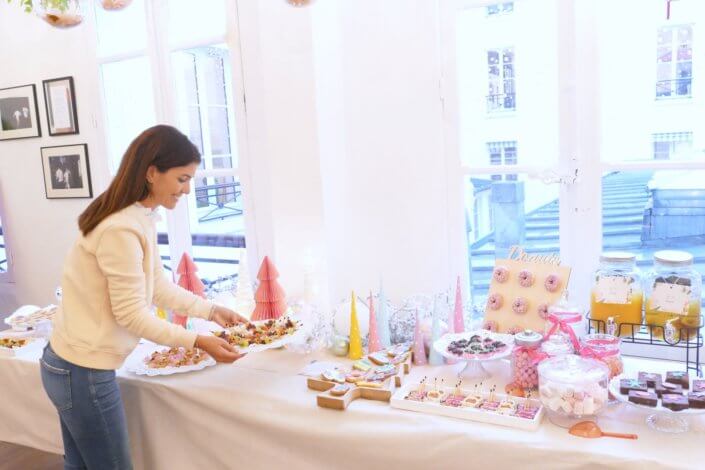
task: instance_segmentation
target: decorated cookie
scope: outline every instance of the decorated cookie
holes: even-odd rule
[[[405,352],[407,353],[400,354],[391,358],[390,362],[393,364],[399,364],[404,362],[409,358],[410,354],[409,352]]]
[[[407,400],[422,402],[425,400],[426,394],[427,393],[416,390],[414,390],[409,392],[409,394],[404,398]]]
[[[517,409],[517,405],[512,399],[506,399],[499,403],[497,410],[498,413],[506,415],[512,415],[516,413]]]
[[[503,297],[501,294],[497,293],[493,293],[488,297],[487,304],[487,308],[491,310],[498,310],[502,307],[503,303]]]
[[[493,276],[494,280],[500,283],[504,283],[508,280],[509,276],[509,271],[506,267],[502,266],[498,266],[494,268],[493,272]]]
[[[520,286],[526,288],[531,287],[534,283],[534,276],[532,272],[528,270],[521,270],[518,275],[518,279]]]
[[[330,389],[330,394],[334,396],[341,396],[346,394],[350,389],[350,385],[346,384],[337,384],[337,385]]]
[[[391,364],[387,364],[387,365],[377,367],[374,371],[375,374],[379,374],[385,378],[395,375],[397,372],[397,368],[396,366]]]
[[[386,352],[389,357],[394,357],[408,353],[410,351],[411,347],[410,343],[401,343],[392,346],[386,349]]]
[[[515,313],[520,314],[524,314],[527,312],[528,308],[528,300],[522,297],[518,297],[513,301],[512,305],[512,309]]]
[[[385,365],[390,363],[389,359],[385,353],[380,351],[381,352],[376,352],[368,355],[368,359],[373,363],[377,365]]]
[[[561,285],[561,281],[558,274],[553,273],[548,275],[545,279],[544,284],[545,289],[550,292],[554,292],[558,291]]]
[[[373,367],[373,365],[369,360],[365,359],[360,359],[353,364],[353,368],[357,370],[359,370],[365,372],[369,370]]]
[[[334,382],[341,384],[345,382],[346,378],[342,371],[335,369],[331,369],[323,372],[321,376],[323,380]]]
[[[368,373],[357,370],[353,370],[346,374],[345,378],[346,382],[355,383],[359,382],[365,379],[365,378],[367,374]]]

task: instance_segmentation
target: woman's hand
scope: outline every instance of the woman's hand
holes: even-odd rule
[[[247,319],[238,314],[234,311],[220,305],[216,305],[212,316],[211,320],[223,327],[226,328],[233,326],[240,323],[246,323]]]
[[[193,346],[203,350],[206,352],[218,362],[227,363],[231,363],[245,356],[245,354],[240,354],[235,347],[219,337],[206,335],[198,335],[196,340]]]

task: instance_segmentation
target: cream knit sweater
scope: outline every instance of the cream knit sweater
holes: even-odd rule
[[[62,301],[54,320],[54,327],[50,342],[53,349],[62,358],[77,365],[98,369],[118,369],[142,337],[162,345],[193,347],[197,334],[158,318],[151,313],[151,305],[186,313],[203,318],[209,318],[212,304],[172,283],[165,275],[157,247],[155,220],[152,210],[135,204],[109,216],[86,236],[80,236],[66,258],[62,280]]]

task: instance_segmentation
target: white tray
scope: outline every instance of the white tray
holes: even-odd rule
[[[131,357],[125,364],[125,370],[139,375],[154,376],[163,376],[198,371],[210,366],[215,366],[217,361],[210,357],[193,366],[154,368],[150,367],[143,361],[147,358],[151,356],[152,352],[168,348],[165,346],[155,346],[145,356]]]
[[[661,405],[661,399],[658,400],[657,406],[653,407],[641,404],[633,403],[628,400],[628,395],[622,395],[620,392],[620,378],[626,378],[623,376],[619,376],[612,379],[609,385],[609,389],[612,395],[619,401],[630,405],[639,408],[653,412],[671,413],[679,415],[695,415],[705,413],[705,409],[695,409],[689,408],[684,410],[678,411],[671,410],[670,408],[666,408]],[[690,390],[684,392],[686,395]]]
[[[305,339],[307,335],[306,325],[300,321],[292,318],[292,321],[297,322],[299,325],[297,329],[293,334],[282,337],[268,344],[255,344],[244,348],[236,347],[240,353],[255,353],[271,349],[275,349],[283,346],[287,344],[296,342]],[[269,320],[263,320],[261,321],[256,321],[250,322],[256,325],[259,324],[264,323]],[[224,329],[220,331],[227,331]]]
[[[0,333],[0,337],[10,337],[18,339],[28,339],[29,341],[25,346],[17,348],[8,348],[0,346],[0,357],[12,357],[21,356],[29,352],[43,348],[47,342],[44,338],[28,337],[26,335],[3,332],[4,333]]]
[[[21,307],[14,312],[9,317],[5,318],[4,323],[9,326],[15,331],[22,331],[46,329],[50,329],[51,325],[51,321],[57,309],[56,305],[51,304],[43,308],[32,305],[26,305]]]
[[[511,354],[513,348],[514,340],[513,335],[491,332],[487,330],[477,330],[467,332],[451,334],[446,334],[437,340],[433,345],[436,350],[446,358],[458,361],[492,361],[504,358]],[[484,355],[476,355],[458,356],[448,351],[447,348],[451,342],[463,339],[469,339],[475,335],[483,337],[488,337],[494,340],[502,341],[507,346],[501,351]]]
[[[404,385],[395,392],[390,401],[390,405],[395,408],[462,419],[504,426],[533,431],[539,427],[544,414],[544,407],[536,397],[531,399],[532,404],[540,407],[533,419],[521,418],[473,408],[463,407],[458,408],[447,406],[432,402],[420,402],[404,399],[410,391],[418,389],[419,383]],[[507,397],[507,395],[495,393],[496,397],[501,400]],[[510,397],[522,404],[525,399],[516,397]],[[452,393],[454,389],[450,387],[442,388],[448,393]],[[471,390],[462,390],[465,394],[470,394]],[[485,397],[490,393],[481,393]]]

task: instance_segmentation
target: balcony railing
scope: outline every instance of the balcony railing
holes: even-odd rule
[[[201,222],[233,216],[237,216],[243,213],[242,209],[235,206],[238,202],[238,197],[241,195],[240,184],[237,180],[232,182],[200,186],[196,188],[196,199],[200,208],[206,207],[205,214],[200,215],[200,210],[198,221]]]
[[[516,105],[514,92],[509,94],[497,94],[487,95],[487,112],[490,113],[500,111],[511,111],[515,110],[515,105]]]
[[[656,82],[656,99],[685,98],[691,97],[691,93],[692,77],[688,78],[684,78],[669,80],[661,80]]]

